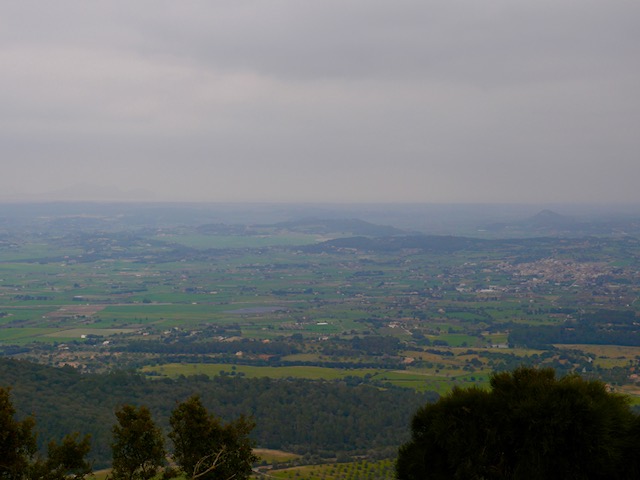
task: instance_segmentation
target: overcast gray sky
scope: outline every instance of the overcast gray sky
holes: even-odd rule
[[[640,2],[636,0],[424,0],[94,1],[30,1],[0,2],[0,198],[144,198],[160,200],[354,202],[640,202]]]

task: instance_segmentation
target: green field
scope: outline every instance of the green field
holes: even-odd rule
[[[219,375],[243,376],[249,378],[261,378],[265,377],[277,379],[292,378],[299,378],[313,380],[340,380],[352,377],[357,377],[375,385],[392,385],[398,387],[408,388],[418,391],[435,391],[441,394],[448,392],[454,385],[465,386],[476,384],[486,384],[488,379],[487,374],[468,374],[462,371],[457,371],[455,375],[440,373],[405,370],[390,371],[371,368],[349,369],[307,366],[286,366],[278,367],[199,363],[167,363],[160,365],[142,367],[141,372],[152,377],[159,376],[163,377],[176,378],[180,376],[205,375],[211,377]]]

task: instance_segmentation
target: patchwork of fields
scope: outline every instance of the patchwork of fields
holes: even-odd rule
[[[623,354],[612,346],[557,342],[546,344],[534,340],[539,328],[565,328],[568,322],[579,322],[585,311],[606,318],[621,312],[635,316],[638,292],[637,241],[613,238],[541,239],[477,241],[440,237],[413,238],[398,246],[398,237],[365,241],[349,232],[303,232],[267,226],[230,229],[219,226],[204,229],[177,227],[101,231],[83,228],[6,234],[0,248],[0,347],[6,353],[56,365],[72,365],[87,371],[103,371],[115,368],[136,368],[150,376],[229,375],[342,379],[351,377],[381,385],[385,383],[442,392],[454,385],[484,384],[492,371],[524,364],[548,364],[566,373],[574,371],[599,378],[635,394],[636,344],[628,345]],[[514,341],[513,332],[530,327],[531,342]],[[349,242],[327,240],[341,236]]]
[[[404,392],[425,399],[448,393],[453,387],[486,386],[492,373],[525,365],[553,366],[560,375],[572,373],[606,382],[613,390],[629,394],[633,403],[640,403],[640,337],[637,299],[640,295],[640,242],[632,235],[553,236],[500,239],[420,235],[358,221],[306,221],[259,225],[136,222],[121,215],[99,217],[68,216],[34,217],[16,224],[0,219],[0,355],[86,373],[137,372],[150,392],[153,386],[170,393],[169,381],[181,388],[216,388],[214,382],[245,382],[243,388],[270,389],[272,381],[304,393],[307,385],[336,386],[347,399],[354,388],[367,388],[380,398],[383,392]],[[394,445],[383,434],[360,451],[356,445],[344,445],[344,432],[323,430],[324,445],[316,445],[313,439],[282,436],[282,428],[268,421],[275,413],[264,417],[256,433],[273,447],[289,442],[295,454],[265,449],[259,475],[273,478],[350,479],[393,478]],[[336,404],[329,417],[352,426],[354,439],[370,435],[358,412],[342,417]],[[303,407],[296,421],[323,429],[332,427]],[[109,431],[94,431],[101,446],[95,457],[105,464]],[[89,385],[119,381],[117,375],[103,378],[81,375]],[[401,435],[405,420],[393,418],[395,435]],[[126,398],[128,380],[123,380],[120,399]],[[109,416],[109,406],[101,414]]]

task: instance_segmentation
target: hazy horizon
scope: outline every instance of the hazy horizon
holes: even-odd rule
[[[431,203],[310,203],[290,202],[286,203],[212,202],[174,202],[24,201],[0,202],[0,227],[11,229],[11,225],[21,225],[36,228],[52,223],[57,225],[58,220],[73,219],[86,220],[91,228],[112,228],[136,225],[161,226],[218,224],[237,225],[265,225],[312,220],[319,221],[364,221],[382,226],[391,226],[402,229],[408,234],[417,232],[445,235],[475,235],[496,237],[541,234],[623,234],[636,234],[640,225],[640,204],[539,204]],[[552,229],[545,231],[544,225]]]
[[[330,0],[303,2],[288,0],[233,2],[83,2],[65,0],[47,3],[29,1],[0,4],[0,125],[3,174],[0,178],[0,201],[108,201],[274,203],[560,204],[639,205],[640,97],[640,3],[617,0],[608,2],[567,0],[548,2],[400,0],[396,2]]]

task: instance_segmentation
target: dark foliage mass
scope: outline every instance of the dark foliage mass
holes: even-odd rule
[[[194,480],[214,480],[220,478],[242,480],[247,479],[252,473],[252,466],[258,459],[254,452],[255,443],[249,436],[256,424],[243,416],[226,424],[205,409],[198,396],[193,396],[188,400],[177,405],[170,417],[171,430],[168,435],[174,447],[170,455],[177,468],[167,465],[167,453],[163,432],[155,423],[148,408],[125,405],[115,411],[117,422],[112,428],[112,467],[108,477],[114,480],[149,480],[161,474],[163,479],[179,477]],[[67,434],[60,443],[53,441],[49,443],[46,458],[36,451],[35,420],[31,417],[21,420],[16,419],[16,412],[10,397],[10,390],[0,387],[0,479],[11,480],[83,480],[94,475],[92,462],[86,460],[91,448],[89,435],[80,439],[78,433]]]
[[[261,447],[286,449],[299,453],[334,455],[338,452],[362,453],[367,451],[391,449],[406,439],[406,426],[413,411],[428,400],[436,398],[435,394],[419,394],[410,390],[389,388],[384,390],[364,385],[349,385],[345,382],[322,382],[292,379],[284,380],[217,377],[210,379],[203,375],[173,380],[149,380],[134,374],[122,372],[101,375],[81,374],[70,368],[54,368],[0,358],[0,386],[11,386],[13,402],[20,417],[35,416],[41,450],[50,439],[58,439],[70,432],[92,434],[92,448],[90,457],[96,461],[96,467],[107,465],[111,458],[111,427],[116,421],[113,411],[125,404],[146,405],[165,433],[169,430],[168,419],[175,406],[195,394],[199,395],[205,407],[226,422],[244,415],[255,418],[256,424],[251,436]]]
[[[0,479],[7,480],[84,480],[86,476],[92,473],[92,465],[85,459],[90,449],[90,437],[86,436],[80,440],[78,432],[65,435],[61,442],[52,441],[48,444],[46,457],[36,451],[36,445],[35,420],[31,417],[16,419],[16,411],[11,400],[10,389],[0,388]]]
[[[638,479],[640,474],[640,418],[631,411],[626,397],[609,392],[602,382],[584,380],[574,374],[558,379],[552,369],[539,370],[521,367],[512,372],[493,374],[490,391],[474,388],[456,389],[435,403],[422,406],[411,421],[412,440],[400,448],[397,464],[397,477],[402,480],[427,479],[509,479],[543,480],[552,478],[573,479]]]
[[[114,412],[118,421],[112,428],[113,437],[112,450],[112,476],[114,480],[146,480],[154,477],[163,464],[166,453],[164,447],[164,441],[162,433],[152,420],[150,411],[144,406],[137,408],[130,405],[125,405]]]
[[[18,478],[28,465],[28,460],[36,449],[35,439],[33,434],[34,422],[32,418],[28,418],[18,421],[14,419],[15,409],[11,402],[8,389],[0,389],[0,479],[12,480]]]
[[[243,416],[225,425],[216,417],[208,412],[198,396],[193,396],[176,407],[170,416],[171,431],[169,435],[174,445],[174,458],[176,463],[188,478],[205,480],[226,479],[235,479],[240,480],[248,478],[252,472],[252,464],[259,459],[253,453],[254,442],[248,436],[255,426],[253,421]]]

